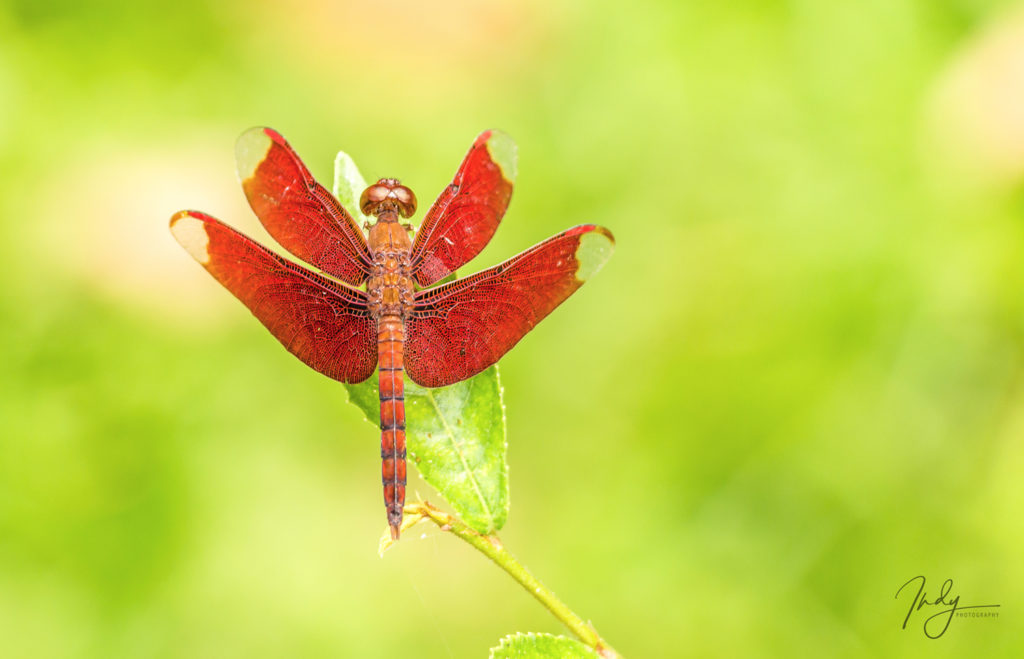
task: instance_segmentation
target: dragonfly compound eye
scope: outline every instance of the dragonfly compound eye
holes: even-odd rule
[[[376,215],[377,208],[388,196],[390,189],[383,185],[375,184],[368,187],[362,194],[360,200],[360,209],[364,215]]]
[[[415,195],[409,188],[403,185],[398,185],[392,189],[391,195],[397,202],[399,207],[399,211],[403,218],[410,218],[415,212],[417,204]]]
[[[376,183],[370,186],[362,193],[360,200],[360,208],[364,215],[376,215],[389,207],[397,209],[401,216],[407,218],[412,216],[416,209],[416,199],[414,193],[407,187],[403,185],[396,179],[381,179]]]

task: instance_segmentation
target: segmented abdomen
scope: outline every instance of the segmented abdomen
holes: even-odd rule
[[[398,537],[405,497],[406,479],[406,452],[403,365],[404,325],[398,316],[384,316],[378,322],[378,344],[382,479],[388,521],[394,538]]]

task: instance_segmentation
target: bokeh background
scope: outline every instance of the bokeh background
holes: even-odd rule
[[[427,203],[441,190],[480,129],[502,127],[520,146],[519,177],[511,208],[493,242],[466,272],[498,262],[569,225],[595,221],[615,231],[619,250],[605,269],[502,361],[509,429],[512,511],[501,537],[512,551],[626,656],[1012,656],[1024,652],[1024,95],[1024,5],[981,0],[728,2],[200,2],[148,3],[3,1],[0,5],[0,651],[5,657],[479,657],[510,631],[562,631],[556,622],[504,574],[459,541],[424,526],[380,559],[375,551],[384,526],[376,435],[337,384],[303,367],[171,240],[166,221],[179,208],[201,208],[263,239],[234,175],[233,142],[251,125],[271,125],[284,134],[323,181],[339,148],[351,153],[367,177],[400,176]],[[894,599],[898,586],[919,573],[934,587],[951,577],[963,604],[1002,604],[1000,619],[960,620],[937,642],[923,638],[920,616],[901,631],[908,602]],[[415,480],[411,489],[436,502],[430,488]]]

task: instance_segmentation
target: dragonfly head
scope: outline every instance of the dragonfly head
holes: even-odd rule
[[[401,185],[398,179],[382,178],[376,183],[368,187],[362,194],[360,200],[360,209],[364,215],[378,216],[388,210],[397,210],[400,215],[405,218],[411,217],[416,209],[416,198],[414,194],[408,187]]]

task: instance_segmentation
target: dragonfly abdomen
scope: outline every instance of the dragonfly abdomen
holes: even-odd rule
[[[382,316],[378,322],[378,356],[382,473],[383,488],[388,520],[393,538],[398,539],[405,497],[406,479],[406,449],[403,370],[404,326],[400,316]]]

